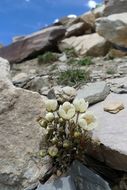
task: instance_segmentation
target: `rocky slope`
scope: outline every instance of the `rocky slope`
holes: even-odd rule
[[[102,145],[93,149],[92,145],[87,154],[103,164],[108,168],[112,168],[111,171],[115,173],[119,180],[114,180],[111,174],[108,180],[107,170],[100,171],[98,166],[97,170],[99,174],[105,177],[111,185],[113,190],[127,190],[126,178],[127,174],[127,153],[126,149],[127,143],[126,109],[127,103],[127,50],[127,42],[126,38],[127,30],[127,21],[126,1],[121,1],[107,0],[103,6],[82,15],[76,18],[63,18],[58,22],[33,34],[16,38],[14,38],[13,43],[6,47],[0,47],[0,101],[1,105],[0,110],[0,190],[31,190],[38,186],[39,180],[45,173],[50,165],[48,158],[43,160],[37,155],[44,140],[42,129],[38,126],[37,119],[40,115],[44,115],[45,111],[44,101],[47,97],[52,99],[56,94],[56,98],[60,98],[62,93],[67,97],[65,86],[73,86],[76,90],[76,97],[88,100],[91,106],[90,110],[94,111],[98,119],[99,126],[92,134],[93,139],[98,139]],[[125,108],[120,110],[121,104]],[[114,112],[117,114],[112,114],[108,112]],[[114,183],[110,183],[112,180]]]

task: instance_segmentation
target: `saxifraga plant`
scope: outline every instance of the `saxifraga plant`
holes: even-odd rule
[[[81,65],[82,66],[88,66],[92,64],[93,64],[92,58],[88,56],[84,57],[79,60],[78,60],[77,64]]]
[[[87,144],[92,141],[90,135],[90,131],[97,127],[97,122],[96,118],[92,112],[88,111],[87,110],[88,106],[88,102],[87,101],[86,103],[84,99],[75,99],[72,103],[68,102],[64,102],[62,105],[58,105],[58,102],[55,100],[47,100],[46,103],[46,107],[47,113],[44,118],[40,118],[38,121],[41,127],[45,128],[46,130],[46,135],[45,140],[46,146],[41,150],[40,151],[40,156],[43,157],[48,155],[51,157],[52,161],[52,167],[55,168],[55,172],[59,171],[62,173],[66,172],[67,169],[75,159],[81,160],[84,158],[85,152],[87,148]]]
[[[58,76],[58,84],[63,85],[75,86],[76,85],[82,83],[88,82],[90,79],[90,72],[88,71],[83,70],[75,68],[71,68],[65,71],[60,72]]]
[[[42,55],[39,55],[38,58],[38,62],[39,64],[44,63],[49,63],[53,62],[57,60],[57,56],[53,53],[51,52],[47,52]]]
[[[77,56],[77,54],[74,48],[65,48],[64,51],[68,59],[69,58],[76,58]]]

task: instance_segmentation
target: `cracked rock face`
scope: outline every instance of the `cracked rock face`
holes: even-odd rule
[[[44,98],[37,93],[14,87],[10,80],[9,71],[9,63],[4,59],[0,58],[0,74],[1,72],[0,79],[0,114],[0,190],[19,190],[24,188],[36,182],[40,176],[42,172],[42,167],[44,164],[40,159],[34,155],[39,151],[40,145],[43,139],[42,134],[42,130],[39,126],[36,120],[40,114],[44,115]]]
[[[97,117],[98,121],[98,128],[96,128],[93,132],[93,138],[98,140],[101,142],[101,146],[93,150],[92,149],[90,150],[93,157],[102,161],[108,166],[115,169],[127,172],[127,147],[126,149],[127,141],[127,124],[126,120],[127,112],[126,106],[127,108],[127,94],[121,94],[123,95],[115,94],[111,93],[106,99],[104,102],[99,103],[95,105],[90,108],[90,111],[94,112]],[[118,102],[118,101],[122,103],[125,108],[118,113],[116,114],[112,114],[104,111],[104,106],[113,102]]]

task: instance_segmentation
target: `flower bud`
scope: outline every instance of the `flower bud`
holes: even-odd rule
[[[58,142],[58,138],[56,137],[55,137],[50,141],[54,144],[56,144]]]
[[[45,157],[47,155],[47,151],[44,149],[39,151],[39,155],[42,157]]]
[[[63,118],[59,118],[59,123],[63,123],[64,122]]]
[[[70,147],[70,142],[67,140],[66,139],[63,143],[63,147],[66,148]]]
[[[77,138],[81,137],[81,133],[77,131],[74,132],[74,137]]]
[[[39,121],[40,126],[44,128],[48,127],[47,126],[47,121],[46,120],[43,120]]]
[[[46,114],[45,118],[47,121],[52,122],[54,120],[54,116],[53,113],[50,112]]]
[[[50,99],[45,102],[46,106],[46,110],[49,112],[52,112],[57,110],[57,106],[58,106],[57,100],[53,100],[52,98],[52,100]]]
[[[51,157],[55,157],[58,153],[58,148],[55,146],[51,146],[53,147],[49,147],[48,152]]]

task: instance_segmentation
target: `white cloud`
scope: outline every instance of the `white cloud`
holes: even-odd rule
[[[89,0],[88,2],[88,6],[90,9],[95,8],[97,4],[96,1],[92,0]]]
[[[59,22],[59,21],[58,17],[57,19],[55,19],[53,23],[55,23]]]
[[[77,15],[69,14],[71,15],[66,16],[69,18],[77,18]]]

